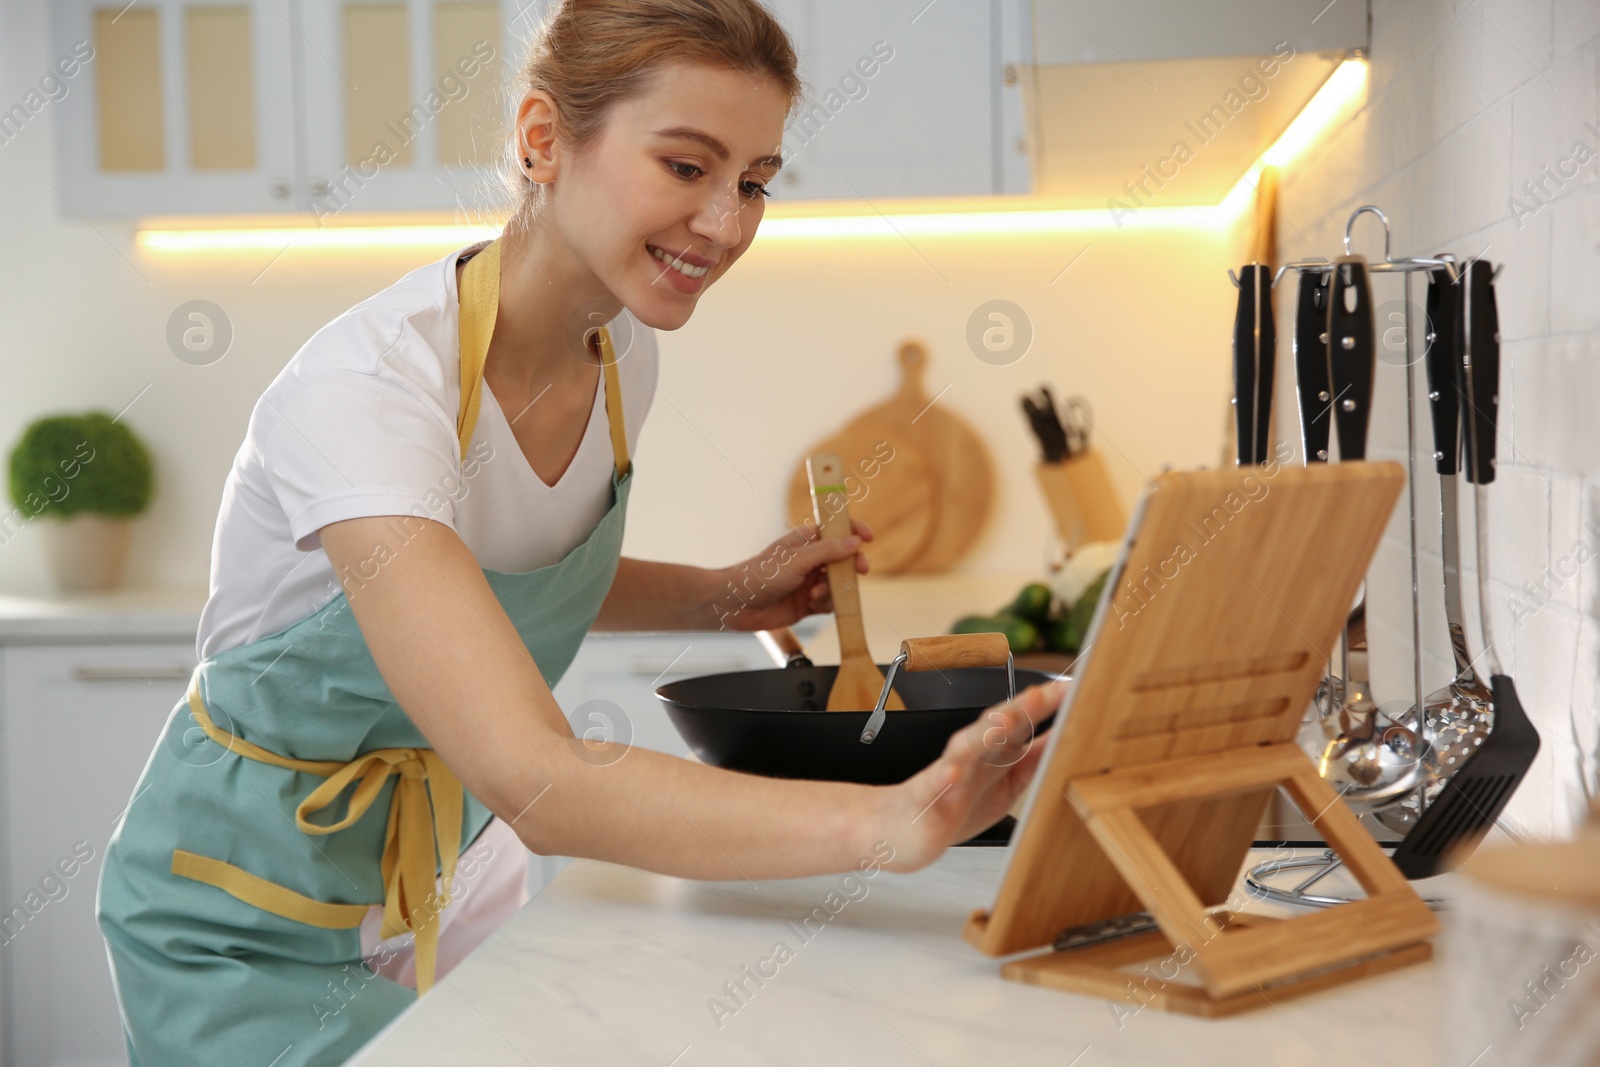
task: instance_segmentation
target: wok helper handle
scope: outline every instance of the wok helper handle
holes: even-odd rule
[[[911,672],[1005,665],[1007,672],[1007,702],[1015,699],[1014,659],[1005,634],[995,632],[906,639],[891,664],[876,705],[859,739],[865,745],[876,739],[883,725],[894,679],[899,670]]]

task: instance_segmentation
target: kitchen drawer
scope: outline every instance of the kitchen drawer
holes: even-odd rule
[[[196,659],[191,638],[159,642],[0,646],[0,793],[5,813],[1,907],[0,958],[5,1010],[0,1056],[9,1067],[57,1067],[124,1063],[122,1035],[103,941],[94,922],[94,898],[106,846],[164,724],[183,695]]]

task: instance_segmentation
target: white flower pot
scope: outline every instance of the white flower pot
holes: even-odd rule
[[[39,525],[46,567],[51,579],[62,592],[108,591],[117,587],[122,580],[128,553],[132,521],[128,518],[81,512],[65,519],[41,517]]]

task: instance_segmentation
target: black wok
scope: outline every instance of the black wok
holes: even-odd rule
[[[1006,666],[928,668],[912,662],[893,678],[894,689],[904,698],[906,709],[889,712],[878,735],[869,744],[861,742],[870,711],[824,711],[837,666],[812,666],[788,634],[789,667],[693,677],[660,686],[656,691],[676,729],[699,759],[713,766],[773,777],[844,781],[888,785],[906,780],[939,758],[950,736],[1008,697]],[[1036,670],[1015,670],[1016,689],[1052,681],[1057,676]],[[1049,726],[1048,719],[1037,728],[1041,732]]]

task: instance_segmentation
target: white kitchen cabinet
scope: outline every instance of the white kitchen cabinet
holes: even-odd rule
[[[345,211],[448,210],[471,203],[483,206],[506,116],[500,77],[517,59],[517,41],[540,6],[497,0],[337,0],[153,0],[133,6],[120,0],[65,0],[52,4],[52,45],[59,56],[84,57],[53,110],[57,114],[60,208],[63,216],[131,216],[310,212],[319,223]]]
[[[54,1067],[123,1064],[123,1040],[104,944],[94,920],[95,891],[106,847],[156,739],[183,693],[196,660],[191,638],[0,645],[0,795],[3,799],[5,846],[0,946],[5,1064],[9,1067]]]
[[[501,3],[497,0],[338,0],[302,5],[304,44],[295,81],[304,96],[304,136],[307,207],[319,221],[345,211],[459,209],[473,214],[491,209],[503,200],[496,168],[510,126],[510,103],[503,87],[523,58],[521,41],[543,5]]]
[[[503,204],[497,169],[515,104],[507,90],[546,0],[222,0],[62,0],[51,5],[53,51],[75,69],[51,110],[58,121],[59,210],[65,217],[309,213],[317,223],[374,213],[455,211],[474,218]],[[1028,61],[1032,16],[1025,0],[906,0],[868,5],[849,0],[777,0],[770,5],[795,38],[810,93],[785,131],[786,166],[775,193],[792,200],[981,195],[1027,191],[1029,181],[1019,89],[1009,73]]]
[[[981,195],[1027,192],[1029,180],[1019,85],[1014,72],[1027,61],[1030,48],[1030,11],[1020,0],[944,3],[914,0],[869,4],[824,0],[781,0],[771,6],[794,36],[808,92],[787,126],[778,195],[801,200]]]
[[[53,62],[64,56],[81,60],[70,77],[62,77],[65,95],[51,107],[57,126],[59,212],[65,217],[274,212],[292,209],[298,199],[294,147],[296,94],[291,63],[294,31],[275,0],[154,0],[136,5],[100,0],[52,0]]]

